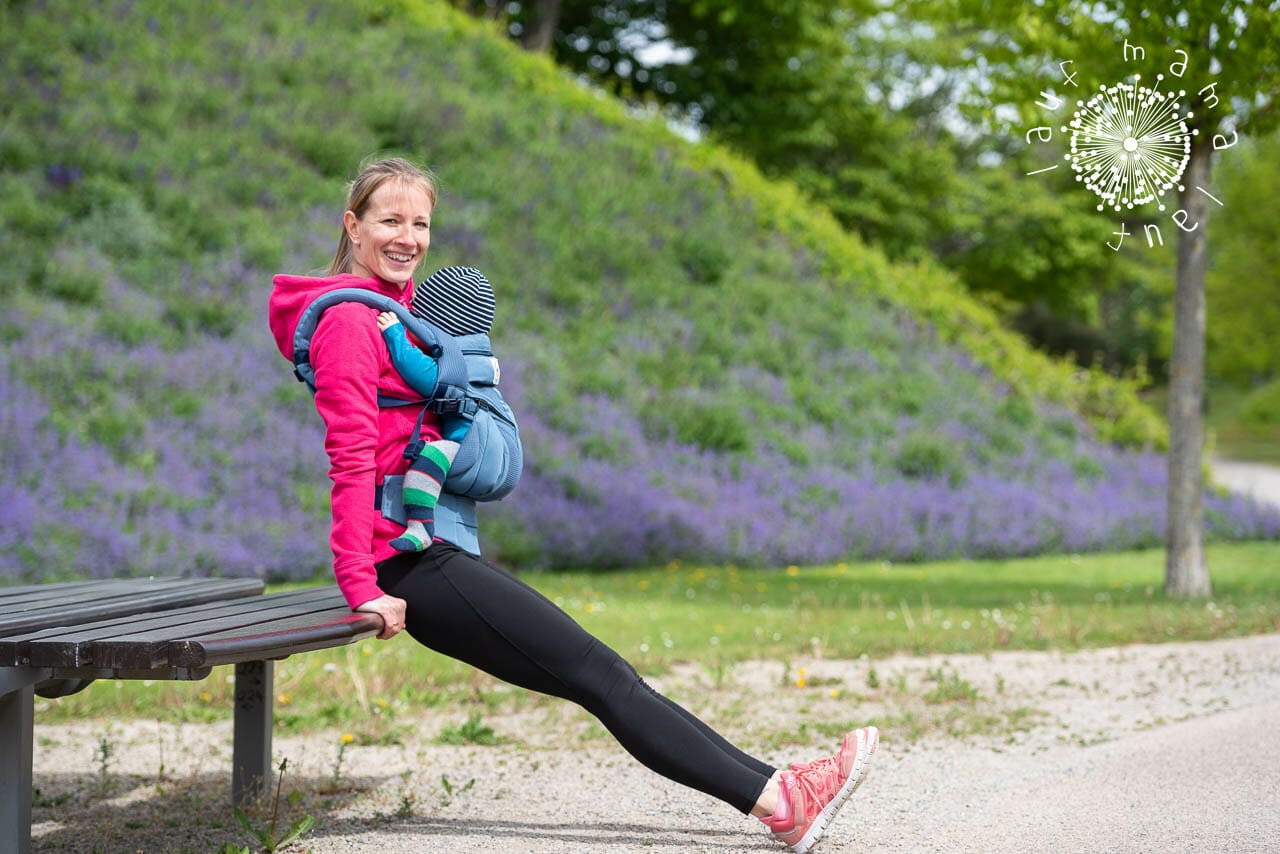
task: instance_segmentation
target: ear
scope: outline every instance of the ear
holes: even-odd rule
[[[354,242],[357,240],[358,234],[357,229],[359,220],[352,210],[348,210],[344,212],[343,220],[345,229],[349,238]]]

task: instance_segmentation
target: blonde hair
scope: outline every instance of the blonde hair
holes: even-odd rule
[[[387,181],[393,180],[420,185],[425,191],[432,206],[436,204],[437,190],[434,176],[429,172],[402,158],[390,158],[375,162],[365,167],[350,184],[345,210],[351,210],[358,219],[362,219],[370,204],[372,195]],[[344,224],[341,233],[336,252],[330,267],[329,275],[351,272],[354,259],[354,247]]]

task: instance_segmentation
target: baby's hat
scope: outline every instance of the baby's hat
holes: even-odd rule
[[[440,269],[418,285],[411,300],[411,311],[453,336],[489,332],[492,326],[496,303],[491,283],[479,270],[465,266],[453,266]]]

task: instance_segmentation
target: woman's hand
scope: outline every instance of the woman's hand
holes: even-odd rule
[[[377,324],[380,330],[384,332],[390,327],[401,322],[398,317],[394,312],[388,311],[380,312],[377,318]]]
[[[381,640],[389,639],[397,634],[405,628],[406,601],[402,599],[385,594],[377,598],[364,603],[355,609],[357,612],[375,613],[381,616],[383,620],[383,631],[376,636]]]

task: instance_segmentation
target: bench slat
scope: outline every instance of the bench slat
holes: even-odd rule
[[[262,634],[283,621],[296,618],[306,625],[333,619],[332,612],[340,608],[343,614],[351,613],[339,595],[334,590],[308,590],[262,597],[254,602],[254,609],[219,609],[220,613],[200,616],[184,624],[159,628],[140,634],[129,633],[122,636],[98,639],[80,646],[80,657],[97,667],[126,667],[173,666],[167,655],[172,644],[204,636],[240,636]],[[312,616],[321,613],[329,615],[323,618]]]
[[[264,584],[259,579],[123,579],[88,587],[77,585],[42,597],[22,588],[11,592],[12,596],[0,595],[0,637],[7,637],[53,626],[70,626],[138,613],[260,595]],[[93,595],[86,601],[86,592]]]
[[[204,667],[270,658],[282,658],[293,654],[350,643],[377,635],[383,626],[381,617],[375,614],[352,612],[344,604],[339,607],[311,615],[278,621],[270,626],[271,631],[254,635],[244,635],[179,642],[170,645],[169,660],[175,667]]]
[[[162,656],[165,645],[172,640],[239,626],[251,626],[292,613],[309,602],[322,603],[321,608],[334,602],[332,590],[318,589],[176,608],[158,613],[140,614],[78,626],[58,628],[0,641],[0,661],[4,661],[7,645],[15,645],[19,659],[29,666],[128,668],[160,667],[166,663]]]
[[[63,585],[59,589],[41,590],[37,587],[0,590],[0,605],[3,609],[0,619],[0,630],[6,633],[12,627],[20,628],[22,623],[30,621],[33,614],[58,616],[62,609],[72,613],[81,608],[87,609],[106,600],[124,599],[140,592],[143,587],[142,580],[113,580],[97,586],[88,583]],[[168,590],[175,589],[171,581],[154,583],[151,588]]]
[[[196,603],[173,609],[125,615],[73,626],[57,626],[1,640],[0,642],[82,642],[107,639],[123,634],[136,639],[154,639],[167,633],[171,627],[189,625],[199,620],[208,620],[230,615],[251,614],[261,610],[276,607],[283,601],[281,597],[305,594],[308,599],[328,601],[332,591],[311,589],[303,591],[227,601],[221,600],[205,603]]]

